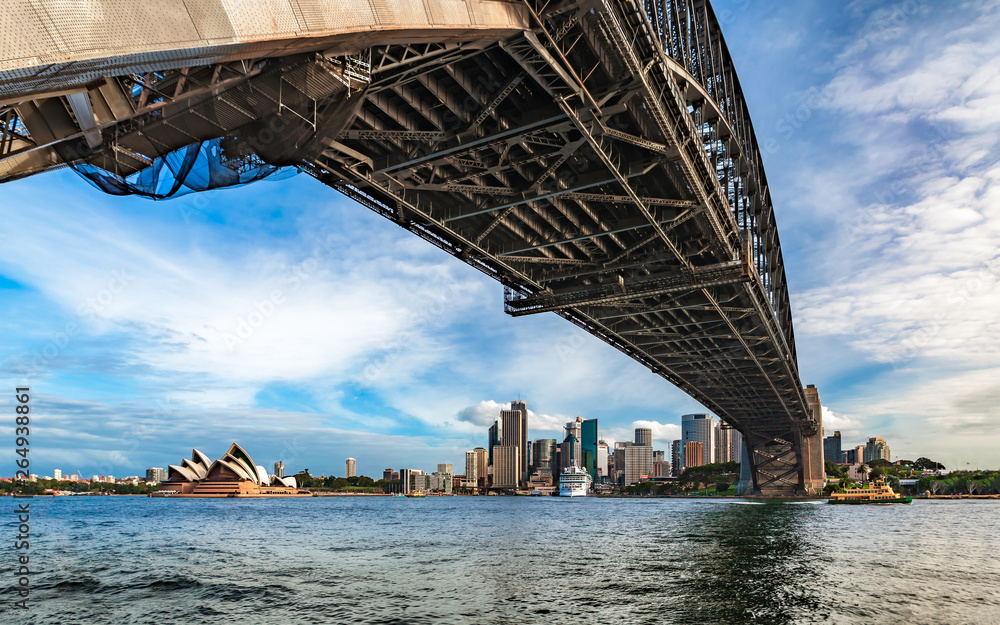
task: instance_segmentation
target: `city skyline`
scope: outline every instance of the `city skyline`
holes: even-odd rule
[[[681,415],[705,408],[625,356],[553,315],[511,319],[502,312],[502,287],[305,176],[159,202],[104,196],[68,170],[3,185],[5,223],[0,228],[0,300],[5,306],[3,376],[10,387],[29,383],[39,420],[33,429],[32,458],[39,466],[73,465],[88,474],[122,474],[164,464],[189,438],[210,449],[238,438],[268,458],[295,457],[296,466],[316,468],[328,457],[358,456],[360,473],[375,474],[390,462],[431,467],[443,457],[459,465],[463,451],[481,444],[479,419],[519,393],[532,399],[528,439],[555,435],[579,411],[602,422],[610,440],[629,440],[628,431],[647,423],[657,440],[674,440]],[[1000,173],[990,159],[1000,136],[1000,98],[991,69],[1000,64],[997,6],[971,2],[968,15],[923,3],[878,8],[716,2],[759,138],[783,241],[803,384],[815,383],[823,396],[825,432],[842,431],[846,447],[875,435],[891,440],[894,457],[929,456],[949,466],[1000,466],[1000,452],[989,443],[1000,425],[1000,350],[990,329],[1000,298],[994,242],[1000,225],[995,198]],[[13,474],[11,460],[3,460],[0,473]]]

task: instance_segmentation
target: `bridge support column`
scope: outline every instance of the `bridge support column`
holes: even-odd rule
[[[826,481],[823,446],[822,408],[818,391],[815,386],[810,384],[804,390],[807,404],[817,425],[815,433],[809,436],[803,434],[801,446],[802,464],[802,476],[803,486],[808,494],[816,494],[821,492],[825,486]]]

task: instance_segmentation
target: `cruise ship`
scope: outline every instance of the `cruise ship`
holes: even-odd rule
[[[576,466],[572,466],[565,469],[560,477],[559,488],[559,496],[572,497],[587,496],[589,492],[591,481],[590,475],[585,469]]]

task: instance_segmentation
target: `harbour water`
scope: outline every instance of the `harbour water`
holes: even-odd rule
[[[30,499],[32,524],[30,617],[12,610],[15,554],[11,547],[0,551],[0,622],[42,624],[157,624],[226,623],[257,624],[330,623],[370,624],[533,623],[558,624],[603,623],[765,624],[817,623],[1000,624],[1000,561],[998,557],[999,501],[916,501],[910,506],[830,506],[820,502],[772,503],[726,500],[470,497],[207,500],[66,497]],[[13,514],[3,514],[3,543],[10,545],[17,528]],[[14,509],[14,499],[2,499],[0,505]]]

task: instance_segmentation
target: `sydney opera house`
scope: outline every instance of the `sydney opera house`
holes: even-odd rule
[[[161,482],[159,491],[152,496],[191,497],[298,497],[313,496],[307,491],[298,489],[295,478],[269,475],[264,467],[255,464],[247,453],[234,442],[224,456],[214,462],[197,449],[193,449],[191,460],[185,459],[178,465],[169,465],[167,480]]]

